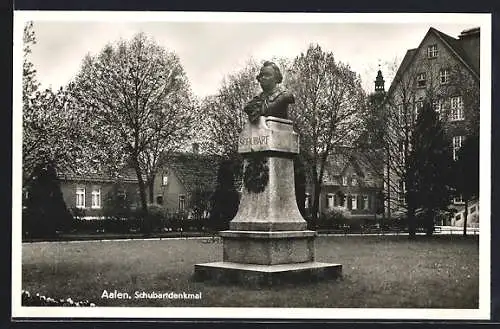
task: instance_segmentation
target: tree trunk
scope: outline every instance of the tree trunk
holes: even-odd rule
[[[312,219],[315,226],[318,218],[319,206],[319,202],[321,187],[320,183],[315,179],[314,186],[314,197],[312,211]]]
[[[146,186],[142,176],[142,173],[139,164],[137,160],[137,157],[134,157],[134,167],[138,181],[140,198],[142,211],[143,225],[143,230],[146,236],[147,235],[151,232],[151,227],[149,218],[148,214],[147,203],[146,190]]]
[[[426,214],[426,235],[431,237],[434,231],[434,212],[432,211]]]
[[[155,177],[153,176],[146,182],[148,189],[149,203],[152,204],[154,203],[154,181]]]
[[[467,226],[468,212],[468,208],[469,202],[468,198],[465,198],[465,204],[464,215],[463,232],[463,236],[466,236],[467,234]]]
[[[391,202],[390,183],[390,159],[389,148],[387,148],[387,169],[386,167],[387,173],[386,183],[387,189],[387,218],[390,222],[391,218]]]
[[[407,216],[408,224],[409,240],[414,240],[416,236],[416,225],[415,208],[413,204],[412,205],[412,200],[410,196],[409,195],[407,204],[408,204]]]
[[[314,223],[315,223],[318,217],[319,203],[319,193],[321,188],[320,186],[320,182],[318,182],[318,175],[316,166],[313,166],[312,171],[312,175],[314,183],[313,200],[313,202],[311,210],[311,218],[313,222]]]

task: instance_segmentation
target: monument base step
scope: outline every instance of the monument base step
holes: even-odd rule
[[[294,283],[305,282],[312,282],[322,280],[339,278],[342,274],[342,264],[336,264],[317,262],[312,262],[285,264],[269,265],[247,264],[228,262],[212,262],[214,263],[196,264],[195,267],[194,279],[198,281],[214,281],[224,283],[237,283],[250,286],[273,285],[288,282]]]

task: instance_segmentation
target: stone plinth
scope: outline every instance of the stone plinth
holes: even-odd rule
[[[311,262],[314,260],[314,243],[315,231],[292,231],[270,232],[246,231],[224,231],[219,233],[223,240],[223,262],[229,262],[250,264],[269,265]]]
[[[341,275],[343,265],[315,262],[314,240],[317,232],[306,230],[307,224],[300,214],[296,201],[295,190],[293,157],[299,152],[299,136],[292,130],[292,121],[271,117],[260,117],[256,124],[247,123],[239,138],[239,152],[244,156],[244,184],[238,211],[235,217],[229,224],[230,230],[220,232],[223,243],[223,261],[219,262],[195,265],[195,279],[228,282],[237,282],[248,285],[274,284],[287,281],[312,281],[320,279],[335,278]]]
[[[314,262],[273,265],[262,265],[238,263],[226,262],[213,262],[215,263],[199,264],[195,264],[195,280],[202,281],[212,281],[224,283],[236,283],[243,284],[247,286],[254,286],[273,285],[290,282],[290,283],[311,282],[321,280],[339,278],[342,274],[342,265],[337,264]]]

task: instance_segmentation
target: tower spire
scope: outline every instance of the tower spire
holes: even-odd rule
[[[377,76],[375,82],[375,92],[377,93],[381,93],[385,92],[385,86],[384,88],[385,81],[382,75],[381,69],[380,60],[379,60]]]

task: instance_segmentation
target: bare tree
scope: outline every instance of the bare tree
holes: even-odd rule
[[[179,59],[175,53],[166,50],[141,33],[136,35],[129,41],[122,40],[105,46],[100,53],[94,56],[87,55],[84,59],[81,68],[72,85],[72,94],[80,101],[87,120],[91,126],[90,133],[95,141],[96,154],[108,168],[118,170],[126,165],[131,165],[137,176],[142,209],[147,215],[146,183],[151,184],[157,171],[165,159],[165,154],[179,147],[191,134],[194,112],[188,80]]]
[[[65,88],[54,91],[50,89],[40,90],[40,85],[37,80],[35,67],[30,61],[31,48],[36,42],[35,34],[32,21],[25,26],[23,38],[24,43],[23,74],[23,98],[23,186],[33,179],[33,172],[36,167],[43,167],[50,166],[55,170],[59,172],[69,169],[78,170],[78,161],[82,159],[84,155],[83,149],[86,141],[80,136],[84,128],[81,117],[76,109],[75,104]]]
[[[229,158],[233,158],[237,155],[238,137],[248,116],[243,111],[245,104],[258,93],[258,85],[256,81],[256,77],[259,69],[258,63],[250,59],[245,66],[240,70],[225,77],[220,88],[215,95],[205,97],[202,101],[201,109],[203,114],[201,117],[206,128],[204,131],[206,137],[203,143],[206,150],[210,153],[218,154]]]
[[[319,205],[319,198],[327,159],[333,152],[335,146],[350,146],[357,138],[362,128],[362,122],[359,118],[366,105],[366,96],[361,85],[359,76],[343,63],[335,61],[333,53],[323,51],[319,45],[310,45],[307,51],[296,57],[291,67],[286,83],[295,96],[295,103],[291,114],[300,137],[302,155],[314,188],[312,210],[313,220],[317,217]]]

